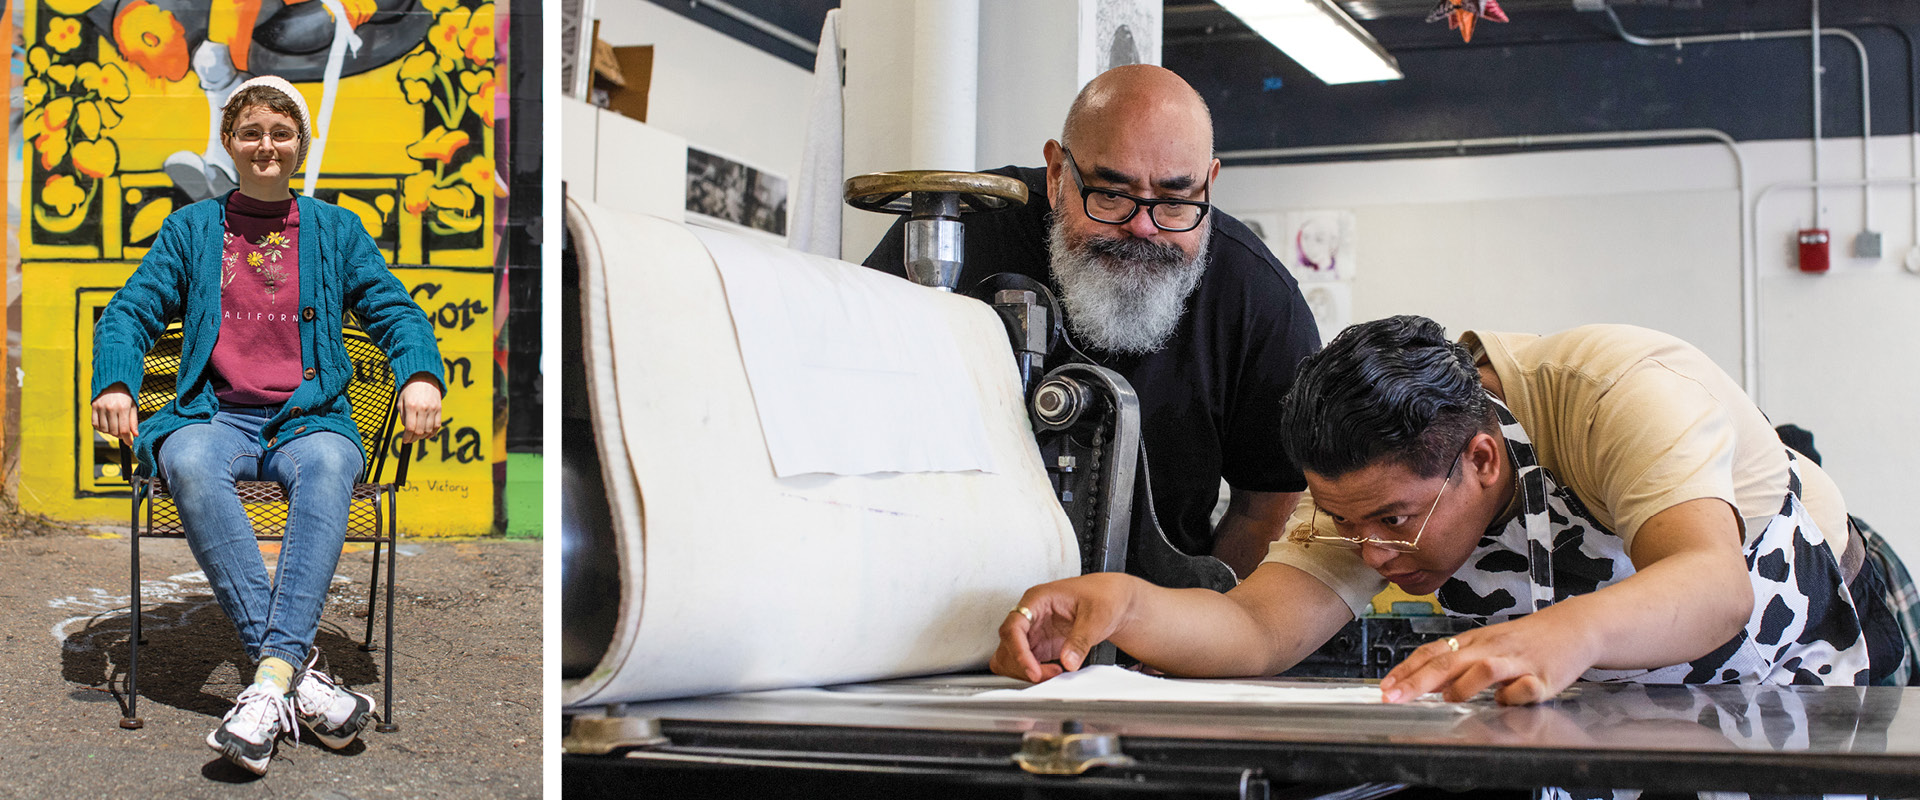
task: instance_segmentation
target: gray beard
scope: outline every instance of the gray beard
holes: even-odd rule
[[[1050,271],[1061,287],[1068,325],[1080,344],[1115,353],[1140,354],[1157,350],[1166,343],[1183,313],[1186,299],[1194,291],[1204,272],[1211,226],[1204,226],[1195,254],[1191,259],[1176,245],[1155,245],[1139,239],[1090,238],[1077,247],[1068,242],[1063,225],[1054,217],[1049,224]]]

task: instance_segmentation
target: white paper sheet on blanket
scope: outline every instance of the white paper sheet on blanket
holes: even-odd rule
[[[1221,681],[1195,681],[1159,678],[1116,666],[1093,666],[1070,672],[1023,689],[994,690],[973,695],[969,699],[994,702],[1075,700],[1084,701],[1272,704],[1382,704],[1382,695],[1377,687],[1283,687]],[[1429,695],[1420,702],[1438,701],[1438,695]],[[1444,704],[1458,707],[1464,713],[1465,707],[1458,704]]]
[[[713,231],[693,229],[718,265],[757,410],[777,477],[814,473],[849,475],[895,472],[996,471],[970,374],[950,331],[927,311],[929,289],[869,269]]]

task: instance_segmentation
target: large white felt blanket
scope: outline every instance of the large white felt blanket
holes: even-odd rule
[[[1030,431],[1006,334],[988,306],[820,257],[778,251],[667,221],[572,201],[569,221],[580,253],[589,394],[614,523],[622,578],[619,623],[611,647],[592,674],[562,687],[568,707],[705,694],[869,680],[979,668],[993,651],[996,628],[1027,586],[1077,573],[1079,556],[1070,526],[1054,499]],[[765,389],[742,354],[743,342],[772,342],[776,358],[804,361],[776,377],[785,395]],[[781,402],[779,426],[800,426],[775,438],[800,443],[778,471],[758,402]],[[811,392],[808,382],[861,372],[868,364],[874,373],[847,379],[863,394],[860,405],[836,406],[837,385]],[[923,430],[904,429],[875,408],[917,409]],[[808,427],[854,434],[809,435]],[[813,351],[816,342],[836,343],[832,352]]]

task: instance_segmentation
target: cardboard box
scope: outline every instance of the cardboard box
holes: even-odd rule
[[[605,102],[596,104],[642,122],[646,121],[647,107],[654,47],[650,45],[612,47],[596,39],[594,63],[596,96],[604,91]],[[602,52],[608,65],[604,70]]]

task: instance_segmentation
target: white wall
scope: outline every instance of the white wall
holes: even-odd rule
[[[644,0],[598,0],[593,9],[600,22],[600,38],[615,46],[651,44],[655,47],[647,124],[685,139],[689,146],[720,154],[793,181],[799,174],[802,142],[811,91],[811,71],[786,62]]]
[[[982,0],[980,7],[980,47],[978,89],[979,112],[977,168],[989,169],[1007,165],[1035,166],[1043,163],[1043,144],[1049,139],[1058,138],[1067,112],[1080,87],[1076,41],[1079,10],[1075,0]]]
[[[1358,270],[1352,287],[1354,321],[1405,313],[1427,314],[1456,331],[1469,327],[1545,332],[1590,322],[1626,322],[1665,330],[1694,342],[1737,378],[1741,377],[1740,210],[1734,158],[1726,147],[1710,144],[1223,169],[1215,189],[1216,203],[1235,215],[1299,209],[1351,209],[1357,214]],[[1854,512],[1871,522],[1914,559],[1920,555],[1920,494],[1909,490],[1910,465],[1920,456],[1920,418],[1904,405],[1920,394],[1920,276],[1901,269],[1907,250],[1916,245],[1912,191],[1904,186],[1873,189],[1873,227],[1884,235],[1884,258],[1855,260],[1847,254],[1862,223],[1862,189],[1825,189],[1825,225],[1834,232],[1834,271],[1821,277],[1795,270],[1794,231],[1812,223],[1812,194],[1803,188],[1768,191],[1755,218],[1760,308],[1759,397],[1773,421],[1808,427]],[[1811,168],[1807,141],[1742,143],[1749,210],[1773,183],[1807,180]],[[1912,174],[1908,137],[1874,139],[1875,178],[1899,178]],[[1859,179],[1859,139],[1823,144],[1823,174],[1830,179]]]

